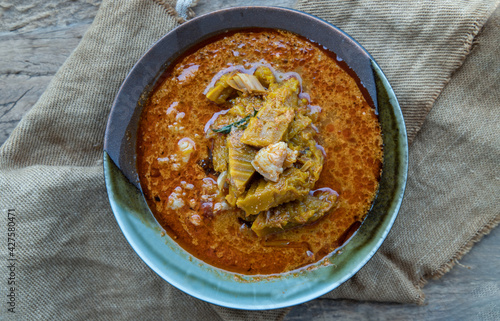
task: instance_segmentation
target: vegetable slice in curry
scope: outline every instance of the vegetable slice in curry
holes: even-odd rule
[[[380,128],[375,110],[366,99],[351,72],[329,52],[312,42],[288,32],[273,30],[249,30],[230,33],[215,38],[180,58],[167,72],[161,83],[156,87],[143,110],[138,131],[138,170],[142,188],[152,212],[171,237],[191,254],[212,265],[230,271],[247,274],[270,274],[290,271],[318,261],[339,247],[365,217],[377,192],[382,162],[382,142]]]

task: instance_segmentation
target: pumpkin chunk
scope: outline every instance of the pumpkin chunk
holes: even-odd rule
[[[255,70],[254,75],[260,82],[263,86],[268,87],[272,84],[276,83],[276,79],[270,68],[269,68],[265,66],[260,66]]]
[[[300,167],[301,170],[310,173],[309,179],[313,185],[319,178],[323,167],[324,159],[323,148],[317,144],[314,138],[315,132],[312,128],[308,127],[292,138],[289,142],[289,147],[294,150],[298,151],[300,156],[297,158],[297,162],[295,166]]]
[[[286,203],[259,214],[253,223],[251,229],[260,237],[292,228],[298,226],[314,222],[325,215],[335,204],[337,200],[337,194],[325,191],[311,195],[307,195],[304,199]]]
[[[230,87],[227,81],[234,75],[230,74],[225,74],[215,83],[214,87],[209,90],[206,96],[209,100],[213,101],[218,104],[222,104],[226,102],[226,101],[231,95],[235,93],[234,89]]]
[[[237,199],[236,205],[245,211],[247,215],[257,214],[286,202],[292,201],[303,197],[308,194],[312,186],[309,184],[309,174],[293,167],[284,171],[277,182],[267,181],[261,179],[253,183],[248,191]]]
[[[299,133],[311,124],[312,122],[311,118],[308,117],[300,113],[297,113],[295,117],[295,118],[291,124],[289,132],[287,138],[290,139],[297,135]]]
[[[255,149],[242,143],[240,139],[243,133],[240,129],[235,131],[232,131],[227,140],[228,158],[228,174],[229,180],[237,195],[241,195],[244,191],[247,183],[255,172],[255,170],[251,163],[257,152]]]
[[[263,106],[258,112],[255,117],[251,118],[247,127],[245,130],[241,140],[243,143],[257,147],[265,147],[271,144],[285,140],[289,127],[295,116],[295,112],[298,105],[298,92],[300,84],[296,78],[291,78],[280,84],[274,84],[270,86],[268,95],[265,98]]]
[[[214,139],[213,143],[214,143],[213,147],[212,156],[213,166],[215,171],[220,173],[226,171],[227,169],[228,154],[228,150],[226,142],[226,135],[218,134]]]

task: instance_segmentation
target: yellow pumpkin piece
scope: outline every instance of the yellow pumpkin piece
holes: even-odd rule
[[[215,83],[214,87],[207,92],[206,96],[209,100],[213,101],[218,104],[222,104],[226,102],[226,101],[231,95],[235,93],[235,90],[228,85],[227,81],[234,75],[231,73],[222,75],[220,79]]]
[[[269,87],[271,84],[276,83],[276,79],[270,68],[269,68],[265,66],[260,66],[255,70],[254,75],[264,87]]]
[[[251,118],[247,127],[245,130],[241,140],[243,143],[257,147],[265,147],[273,143],[276,143],[285,139],[290,125],[295,116],[295,111],[298,105],[299,81],[293,77],[280,84],[274,84],[270,86],[268,95],[264,99],[263,107],[258,112],[256,116]]]
[[[233,103],[233,107],[228,111],[228,114],[233,115],[240,117],[245,117],[249,115],[253,115],[254,113],[262,108],[263,103],[263,99],[259,96],[253,95],[242,95],[232,99],[230,103]]]
[[[265,97],[266,101],[271,102],[275,106],[279,107],[282,106],[286,106],[294,109],[298,109],[298,96],[300,89],[300,81],[293,77],[285,80],[281,84],[275,83],[271,85],[268,90],[268,95]]]
[[[213,143],[212,158],[214,170],[218,172],[223,172],[227,170],[228,150],[227,146],[226,141],[227,136],[222,134],[217,134],[214,139]]]
[[[320,146],[316,144],[316,140],[312,139],[308,141],[308,151],[304,155],[300,156],[298,160],[304,163],[305,167],[307,164],[307,169],[301,167],[301,170],[307,171],[310,175],[309,179],[313,185],[319,179],[322,169],[324,161],[324,157],[323,152]]]
[[[233,187],[237,195],[241,195],[244,191],[247,183],[255,172],[255,170],[251,163],[258,151],[247,145],[243,144],[240,140],[243,133],[241,130],[233,130],[227,138],[228,160],[228,175],[231,186]]]
[[[267,181],[261,179],[253,183],[245,194],[239,197],[237,201],[237,206],[245,211],[247,215],[257,214],[286,202],[292,201],[303,197],[308,194],[312,186],[309,183],[309,174],[293,167],[284,171],[277,182]]]
[[[260,237],[290,229],[295,227],[314,222],[322,217],[336,204],[337,196],[335,193],[327,192],[322,192],[321,195],[307,195],[304,199],[286,203],[259,214],[253,223],[251,229]]]
[[[247,127],[242,137],[242,141],[243,143],[257,147],[265,147],[271,144],[284,140],[289,126],[293,119],[295,113],[293,109],[285,107],[278,108],[274,108],[264,105],[264,107],[260,109],[256,116],[251,118]]]
[[[300,113],[297,113],[295,117],[295,118],[291,124],[290,129],[287,136],[287,139],[291,139],[303,130],[312,123],[312,120],[308,117]]]
[[[305,129],[291,139],[289,143],[292,149],[299,151],[299,155],[297,159],[297,164],[301,165],[300,170],[310,173],[310,181],[313,185],[318,180],[323,167],[324,159],[323,149],[316,142],[314,138],[315,131],[309,127]]]

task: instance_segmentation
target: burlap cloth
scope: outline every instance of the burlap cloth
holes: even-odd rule
[[[8,276],[6,264],[9,254],[5,245],[8,208],[14,210],[16,217],[16,317],[20,319],[93,319],[246,320],[282,318],[287,310],[256,312],[240,311],[217,307],[190,297],[169,285],[144,264],[127,243],[116,223],[109,207],[103,179],[102,160],[102,144],[106,120],[115,94],[131,66],[155,40],[180,22],[174,11],[175,4],[167,1],[137,0],[133,1],[104,1],[95,20],[78,47],[55,76],[47,90],[0,149],[1,221],[4,244],[0,249],[1,276]],[[499,222],[499,145],[500,61],[499,57],[500,17],[497,9],[484,31],[475,39],[478,44],[462,66],[476,36],[497,5],[498,1],[346,1],[299,1],[298,8],[324,18],[347,31],[372,53],[387,75],[399,99],[405,115],[410,139],[414,139],[410,152],[410,169],[406,195],[397,221],[387,240],[371,261],[352,279],[324,297],[384,301],[422,303],[424,296],[421,289],[427,278],[442,275],[484,234]],[[419,134],[415,136],[427,113],[435,105]],[[13,318],[2,303],[0,315]],[[2,280],[2,298],[7,293]]]

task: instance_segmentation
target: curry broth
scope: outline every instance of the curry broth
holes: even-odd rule
[[[269,30],[255,30],[231,33],[207,43],[199,49],[184,56],[167,72],[161,83],[156,87],[142,113],[138,135],[138,170],[142,188],[152,212],[171,237],[192,255],[212,265],[227,270],[247,274],[271,274],[293,270],[316,262],[336,249],[357,229],[370,207],[377,191],[382,162],[382,139],[377,115],[348,69],[336,60],[334,55],[316,44],[288,32]],[[218,72],[229,67],[240,65],[250,69],[251,63],[266,63],[279,72],[296,72],[302,77],[302,92],[310,95],[310,106],[321,106],[316,139],[325,150],[326,156],[322,173],[314,188],[331,188],[339,194],[336,206],[324,217],[317,222],[260,239],[235,213],[238,209],[232,210],[222,206],[223,195],[217,191],[216,176],[206,171],[201,165],[209,157],[211,141],[205,137],[205,125],[215,113],[227,108],[216,104],[206,98],[203,92]],[[185,164],[180,158],[178,140],[189,138],[196,148]]]

